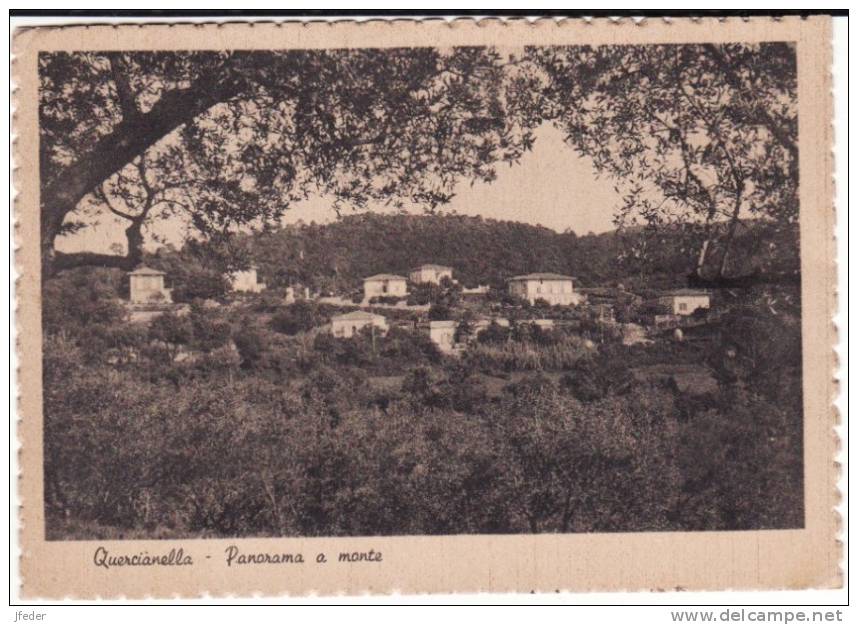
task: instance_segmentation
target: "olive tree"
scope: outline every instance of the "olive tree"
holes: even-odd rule
[[[394,49],[185,52],[68,52],[40,54],[40,142],[42,251],[46,272],[85,264],[130,268],[140,259],[141,231],[166,214],[182,211],[195,230],[209,236],[234,230],[236,226],[269,222],[310,192],[330,195],[335,206],[362,206],[373,200],[397,203],[408,201],[432,208],[449,200],[459,179],[492,181],[496,162],[514,160],[531,142],[530,131],[515,124],[505,110],[503,71],[506,59],[490,48],[457,48],[447,52],[431,48]],[[61,254],[54,248],[58,236],[87,226],[79,216],[91,210],[128,221],[126,254]]]
[[[716,278],[728,274],[732,245],[744,218],[767,218],[786,228],[798,220],[798,116],[796,60],[794,46],[787,43],[736,44],[603,46],[599,47],[543,47],[530,49],[527,56],[533,65],[518,74],[511,84],[519,108],[530,120],[549,120],[562,129],[570,146],[593,161],[597,170],[612,177],[625,199],[616,216],[617,226],[640,224],[659,235],[673,231],[691,236],[683,239],[697,244],[696,273],[699,277],[712,264]],[[634,241],[650,248],[632,250],[635,262],[646,262],[654,244],[649,238],[637,236]],[[707,262],[717,247],[714,263]]]

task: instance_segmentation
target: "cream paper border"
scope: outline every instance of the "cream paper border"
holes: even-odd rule
[[[836,463],[834,356],[835,258],[832,163],[831,24],[828,17],[790,18],[644,20],[540,20],[372,21],[368,22],[44,27],[17,31],[13,44],[13,78],[16,82],[14,171],[18,282],[16,315],[19,363],[19,476],[22,597],[30,598],[121,598],[328,594],[652,590],[785,589],[840,587],[836,482],[840,470]],[[729,42],[795,41],[798,54],[804,418],[805,529],[767,531],[316,538],[89,541],[45,541],[42,503],[42,425],[37,62],[39,50],[260,49],[486,45],[513,47],[529,45]],[[161,554],[178,547],[193,557],[193,566],[101,568],[92,565],[97,546],[122,554]],[[224,550],[234,544],[244,552],[270,551],[303,553],[305,564],[226,566]],[[383,553],[382,563],[337,563],[338,552],[373,549]],[[317,553],[328,555],[327,564],[315,564]]]

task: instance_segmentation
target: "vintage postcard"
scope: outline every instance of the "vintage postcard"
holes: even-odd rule
[[[30,598],[116,598],[387,593],[819,588],[840,586],[834,424],[834,269],[830,18],[768,19],[426,21],[57,27],[22,30],[13,38],[18,292],[21,595]]]

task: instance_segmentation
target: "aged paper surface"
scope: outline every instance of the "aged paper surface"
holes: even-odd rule
[[[840,584],[834,428],[834,292],[829,19],[441,22],[70,27],[23,30],[14,38],[22,597],[64,598],[835,587]],[[409,229],[469,224],[415,251],[424,235],[403,244]],[[443,216],[446,209],[485,220],[488,235],[472,224]],[[258,232],[264,222],[285,244],[267,256],[270,244]],[[467,248],[511,250],[480,263]],[[317,229],[353,226],[335,245]],[[599,248],[615,227],[623,246]],[[213,266],[227,275],[230,288],[220,293]],[[672,88],[659,90],[670,68],[678,68]]]

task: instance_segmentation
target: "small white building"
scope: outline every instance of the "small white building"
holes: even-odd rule
[[[364,279],[364,300],[366,301],[373,297],[407,297],[407,281],[405,277],[392,274],[377,274]]]
[[[258,282],[257,268],[253,267],[246,270],[233,272],[228,275],[232,290],[237,292],[258,293],[266,288],[266,284]]]
[[[706,309],[710,309],[710,296],[708,292],[700,290],[688,289],[678,289],[661,295],[658,299],[658,303],[673,315],[690,315],[699,308]]]
[[[573,291],[573,277],[554,273],[533,273],[512,277],[508,281],[509,294],[527,300],[533,305],[539,299],[545,300],[552,305],[577,305],[581,299],[581,295]]]
[[[452,267],[434,264],[424,264],[412,270],[409,274],[409,278],[411,282],[416,284],[425,283],[429,283],[440,284],[444,277],[453,280],[453,271]]]
[[[172,303],[171,290],[164,287],[165,273],[161,271],[149,268],[144,266],[141,266],[129,273],[130,289],[130,303],[139,304]]]
[[[385,334],[388,329],[386,318],[384,316],[363,311],[354,311],[347,313],[333,316],[331,323],[331,332],[335,337],[342,338],[350,338],[366,327],[376,327],[381,334]]]
[[[451,320],[435,320],[429,322],[429,330],[430,340],[437,345],[442,352],[449,352],[453,351],[455,343],[455,336],[458,325],[458,322]]]

